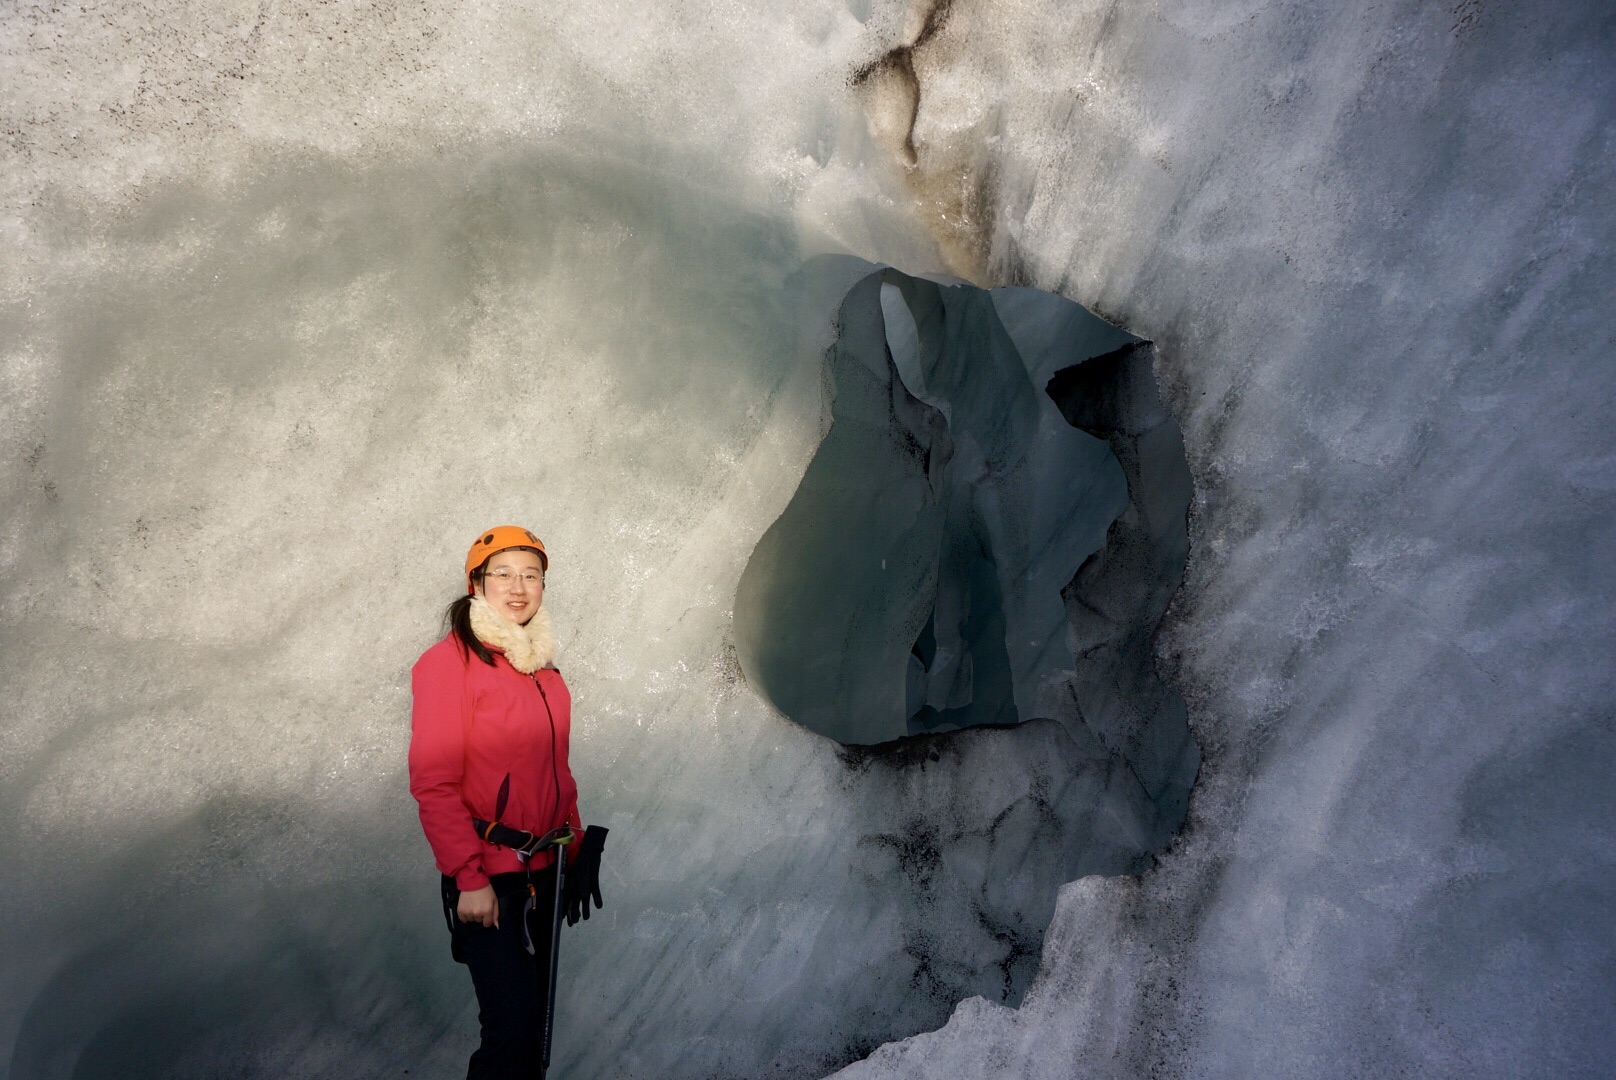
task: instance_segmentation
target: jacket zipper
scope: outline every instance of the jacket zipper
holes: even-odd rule
[[[550,828],[557,828],[562,823],[556,820],[559,814],[560,791],[557,761],[556,730],[553,713],[549,705],[547,696],[540,681],[538,672],[533,672],[531,677],[543,701],[550,726],[551,746],[552,780],[555,802],[550,820]]]

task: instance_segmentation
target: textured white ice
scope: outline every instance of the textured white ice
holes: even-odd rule
[[[1183,846],[1142,880],[1081,881],[1065,888],[1037,983],[1019,1012],[966,1002],[943,1030],[881,1051],[839,1076],[1602,1076],[1616,1057],[1615,829],[1612,812],[1616,462],[1612,439],[1612,147],[1616,132],[1616,18],[1601,4],[1048,3],[955,4],[946,29],[918,57],[917,190],[935,191],[964,153],[992,181],[987,268],[1110,311],[1158,343],[1200,491],[1190,575],[1163,652],[1187,690],[1208,757]]]
[[[920,29],[905,4],[149,3],[6,7],[0,19],[4,161],[0,268],[1,837],[0,1058],[15,1078],[111,1075],[129,1046],[161,1049],[146,1067],[172,1075],[448,1075],[473,1025],[459,971],[446,971],[401,772],[409,660],[427,641],[469,532],[506,518],[535,524],[558,554],[551,592],[580,709],[577,766],[589,813],[611,825],[605,921],[568,940],[567,1075],[669,1075],[670,1054],[709,1074],[814,1067],[796,1039],[833,1021],[782,1003],[812,984],[863,987],[831,1010],[896,1000],[835,945],[973,925],[958,909],[903,923],[855,884],[941,827],[968,849],[974,816],[1018,806],[1069,745],[983,743],[901,806],[737,687],[724,641],[727,604],[749,547],[784,504],[818,436],[817,385],[789,363],[778,285],[805,254],[837,249],[916,270],[945,269],[924,225],[940,231],[956,270],[1062,292],[1154,339],[1200,489],[1189,581],[1161,647],[1211,753],[1187,838],[1147,877],[1068,884],[1045,945],[1040,979],[1019,1012],[969,1000],[940,1032],[880,1050],[848,1075],[1600,1075],[1613,1056],[1612,617],[1616,463],[1611,416],[1613,17],[1604,3],[964,2],[913,61],[922,90],[908,175],[877,149],[904,108],[877,113],[872,143],[848,75]],[[1007,853],[992,868],[1033,920],[1046,886]],[[993,959],[986,935],[916,944],[923,957]],[[847,834],[886,816],[895,844],[848,858]],[[989,763],[999,789],[953,786]],[[940,971],[944,997],[970,979]]]

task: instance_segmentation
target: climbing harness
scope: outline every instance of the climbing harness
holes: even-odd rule
[[[567,824],[538,836],[530,832],[513,828],[497,821],[491,822],[474,818],[473,825],[484,841],[512,849],[525,863],[545,847],[554,847],[555,865],[557,869],[557,904],[562,896],[560,883],[564,875],[564,848],[576,838],[577,832]],[[528,892],[522,912],[523,941],[527,952],[531,955],[536,953],[528,925],[528,916],[538,905],[536,889],[529,871]]]
[[[508,826],[498,821],[491,822],[474,818],[473,823],[480,837],[486,842],[513,849],[525,862],[545,847],[555,844],[565,845],[571,842],[575,830],[569,825],[563,825],[547,833],[540,835]]]

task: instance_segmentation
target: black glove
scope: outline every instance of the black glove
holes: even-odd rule
[[[605,838],[610,830],[602,826],[589,825],[578,845],[577,851],[567,862],[564,883],[564,901],[568,926],[574,925],[581,919],[589,919],[591,898],[596,909],[603,908],[599,879],[600,861]]]

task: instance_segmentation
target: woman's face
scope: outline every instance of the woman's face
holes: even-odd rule
[[[494,609],[513,622],[523,625],[536,613],[542,600],[544,571],[542,561],[538,554],[528,550],[513,549],[496,553],[488,560],[479,592]]]

